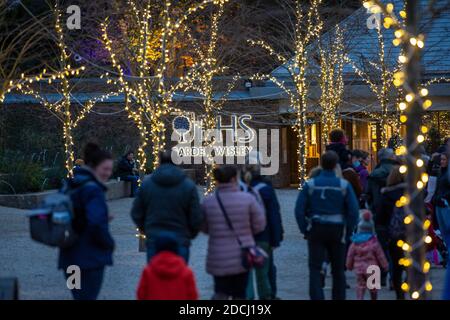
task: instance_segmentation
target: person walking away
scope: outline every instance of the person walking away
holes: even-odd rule
[[[375,230],[371,211],[367,210],[361,210],[360,221],[357,228],[357,233],[352,236],[352,244],[350,245],[347,257],[346,264],[347,269],[355,272],[357,281],[356,294],[358,300],[364,300],[364,296],[367,286],[368,279],[371,274],[370,267],[377,266],[381,269],[388,270],[388,262],[380,245],[375,234]],[[377,300],[377,288],[369,289],[371,300]]]
[[[251,160],[249,157],[249,163],[256,163],[254,164],[247,164],[244,168],[243,173],[244,179],[248,186],[249,192],[253,193],[258,201],[264,206],[267,224],[265,230],[255,236],[256,244],[264,250],[269,256],[262,268],[255,269],[256,279],[258,294],[260,300],[267,300],[277,298],[276,293],[276,268],[274,262],[274,257],[273,252],[275,248],[279,247],[283,239],[283,230],[280,212],[280,208],[277,197],[273,188],[270,183],[266,182],[261,175],[261,169],[258,157],[253,157]],[[254,299],[253,272],[250,272],[247,298]]]
[[[178,247],[179,246],[177,238],[171,233],[161,233],[155,240],[155,250],[156,254],[150,261],[142,273],[137,292],[137,300],[198,300],[198,293],[193,272],[187,265],[184,259],[178,255],[179,250]]]
[[[385,224],[381,223],[377,216],[376,216],[379,211],[382,204],[381,199],[381,189],[386,186],[387,178],[391,172],[393,167],[399,164],[395,157],[394,150],[389,148],[379,149],[378,156],[379,163],[378,164],[369,176],[366,193],[366,198],[370,209],[375,215],[374,219],[377,236],[386,256],[388,255],[388,231]],[[387,273],[382,272],[381,285],[386,287],[387,281]]]
[[[399,170],[399,166],[394,166],[387,180],[387,186],[381,189],[382,198],[381,199],[381,205],[376,215],[379,225],[388,230],[388,257],[391,262],[390,270],[393,288],[396,294],[396,300],[404,300],[405,298],[404,292],[401,288],[403,281],[403,275],[405,270],[403,266],[399,264],[399,260],[405,256],[402,248],[398,246],[398,241],[406,241],[406,230],[404,222],[405,213],[403,207],[397,207],[396,203],[405,194],[407,185],[405,181],[405,177]]]
[[[237,174],[237,169],[233,166],[225,165],[214,169],[214,175],[217,185],[216,192],[207,196],[202,205],[205,221],[202,231],[209,235],[206,265],[206,271],[214,277],[214,294],[213,299],[217,300],[236,299],[245,299],[249,275],[249,271],[243,264],[242,248],[255,246],[254,235],[263,231],[267,225],[263,207],[258,202],[252,194],[239,190]]]
[[[134,157],[134,153],[131,151],[129,151],[121,158],[118,164],[117,169],[116,176],[120,178],[121,180],[125,181],[129,181],[131,184],[131,192],[130,196],[133,197],[135,196],[138,189],[138,185],[139,177],[138,171]]]
[[[354,169],[352,165],[351,158],[349,158],[343,170],[342,171],[342,175],[344,179],[348,181],[351,185],[353,189],[358,200],[360,199],[362,192],[362,187],[360,181],[359,176],[355,169]]]
[[[301,191],[296,202],[295,213],[299,229],[308,241],[309,281],[309,292],[312,300],[324,300],[324,295],[321,283],[321,273],[323,264],[326,257],[330,260],[333,278],[332,300],[344,300],[346,296],[345,261],[346,255],[346,244],[347,234],[351,233],[356,224],[358,217],[358,203],[352,187],[346,180],[337,177],[334,171],[339,161],[338,155],[333,151],[327,151],[321,158],[321,170],[318,176],[308,180]]]
[[[398,162],[395,158],[394,150],[389,148],[384,148],[379,150],[378,155],[378,164],[368,177],[367,189],[366,191],[368,203],[371,212],[377,212],[377,208],[381,203],[381,188],[385,187],[388,176],[392,170],[393,166],[398,165]]]
[[[131,216],[138,229],[146,236],[147,256],[148,261],[156,254],[156,250],[154,242],[155,238],[162,232],[171,232],[175,234],[179,243],[179,255],[183,257],[187,263],[189,259],[189,249],[192,239],[195,238],[199,231],[203,222],[203,216],[200,206],[198,192],[195,183],[190,179],[186,175],[182,170],[173,164],[170,151],[165,151],[160,154],[160,166],[142,183],[141,188],[134,201],[131,212]]]
[[[446,150],[445,152],[441,154],[440,160],[441,166],[441,172],[437,182],[437,187],[435,195],[436,216],[439,228],[445,243],[448,249],[450,246],[450,206],[449,208],[450,200],[450,185],[448,168],[449,160],[449,155]],[[450,264],[448,261],[447,264],[446,273],[442,297],[443,300],[450,300]]]
[[[71,199],[74,206],[74,214],[73,227],[79,238],[73,246],[59,250],[58,268],[63,270],[67,279],[70,275],[66,273],[68,266],[77,265],[80,269],[81,287],[70,290],[75,300],[96,300],[102,285],[105,267],[113,264],[112,255],[115,244],[109,230],[109,215],[105,197],[106,187],[103,183],[107,182],[113,171],[113,163],[112,156],[107,152],[100,149],[96,144],[88,143],[84,150],[84,158],[86,165],[78,168],[75,172],[73,178],[68,180],[68,188],[74,190],[71,195]]]
[[[354,150],[352,153],[352,165],[356,172],[358,173],[362,190],[366,190],[367,188],[367,184],[369,173],[368,169],[367,169],[369,162],[369,153],[366,152],[361,150]]]
[[[326,146],[326,151],[332,151],[336,152],[339,158],[339,164],[342,170],[346,169],[349,165],[349,161],[351,161],[351,152],[347,148],[348,140],[343,130],[338,128],[331,131],[329,135],[330,144]]]

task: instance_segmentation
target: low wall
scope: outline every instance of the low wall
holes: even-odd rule
[[[57,191],[56,189],[42,192],[22,194],[4,195],[0,195],[0,206],[10,207],[22,209],[30,209],[37,208],[42,202],[44,198],[48,195]],[[106,196],[107,200],[111,200],[123,198],[129,196],[131,192],[131,184],[130,182],[111,180],[106,183],[108,190]]]
[[[57,191],[56,189],[42,192],[22,194],[0,195],[0,206],[10,207],[22,209],[33,209],[38,207],[46,196]],[[107,200],[112,200],[124,198],[130,196],[131,192],[131,183],[124,181],[118,181],[114,179],[107,182],[106,185],[108,189],[106,196]],[[195,181],[195,170],[185,169],[184,171],[188,177]]]

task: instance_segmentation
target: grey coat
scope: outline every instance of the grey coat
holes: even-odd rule
[[[180,244],[190,246],[190,240],[194,238],[199,231],[203,221],[203,215],[201,211],[197,189],[193,181],[188,178],[183,171],[174,165],[170,164],[163,164],[149,177],[144,181],[134,201],[131,213],[131,216],[137,227],[144,232],[149,242],[153,241],[154,237],[163,231],[167,231],[175,233],[179,238]]]

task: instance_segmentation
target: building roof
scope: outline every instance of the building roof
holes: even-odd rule
[[[431,78],[441,76],[450,78],[450,32],[450,7],[440,11],[438,15],[433,16],[427,7],[429,0],[419,0],[424,8],[421,29],[425,36],[425,45],[422,63],[424,78]],[[378,62],[378,43],[377,30],[368,28],[368,20],[371,16],[365,8],[361,8],[338,24],[340,29],[344,31],[344,40],[348,57],[359,67],[367,65],[369,61]],[[258,86],[245,90],[235,90],[228,96],[227,100],[234,101],[259,100],[285,100],[288,96],[272,82],[267,81],[264,86]],[[346,64],[344,68],[344,77],[347,83],[345,91],[346,98],[370,99],[373,95],[369,88],[363,83],[350,64]],[[447,102],[450,95],[450,83],[443,83],[430,86],[430,96],[442,97],[442,102],[436,101],[430,110],[444,110],[449,108]],[[400,49],[392,44],[393,36],[393,30],[382,28],[383,33],[387,64],[393,68],[396,64]],[[7,94],[5,104],[40,103],[30,95],[15,94]],[[72,94],[74,102],[83,103],[105,93],[99,92],[78,92]],[[198,101],[203,99],[198,93],[191,92],[183,93],[179,92],[174,97],[175,102],[186,101]],[[285,64],[275,69],[271,74],[289,83],[290,76]],[[313,82],[309,94],[310,99],[317,100],[320,96],[320,90]],[[320,40],[323,44],[329,43],[335,33],[335,28],[323,34]],[[61,95],[54,93],[42,94],[48,102],[55,103],[61,99]],[[125,97],[121,94],[107,99],[104,103],[123,103]],[[392,0],[396,12],[402,9],[403,0]],[[447,4],[447,0],[436,0],[434,4],[438,7],[443,7]],[[220,100],[224,92],[215,92],[214,100]],[[313,52],[318,43],[314,43],[309,46],[309,52]],[[312,62],[311,74],[317,72],[317,64],[314,69],[314,58]],[[344,101],[344,104],[349,104],[351,109],[355,108],[354,102]],[[81,81],[93,81],[85,79]],[[102,90],[92,89],[96,91]]]
[[[450,32],[450,8],[446,0],[435,0],[435,8],[444,8],[438,14],[434,15],[428,7],[429,0],[419,0],[423,9],[420,27],[420,31],[425,35],[425,45],[422,60],[423,78],[432,78],[438,76],[450,76],[450,39],[448,36]],[[337,25],[344,33],[344,40],[347,54],[352,61],[358,66],[366,64],[366,66],[368,61],[377,62],[379,49],[377,31],[370,23],[370,19],[372,15],[366,8],[361,8]],[[381,32],[384,40],[386,62],[390,67],[395,68],[400,48],[393,45],[392,41],[394,37],[392,29],[388,29],[382,28]],[[281,78],[290,76],[285,64],[275,69],[271,74]],[[351,64],[347,63],[344,68],[344,75],[346,79],[356,79],[357,77]],[[322,35],[320,41],[323,43],[328,43],[335,32],[334,28]],[[403,0],[388,1],[394,4],[394,11],[397,12],[403,8]],[[317,46],[317,43],[313,43],[309,47],[310,52],[313,52]]]

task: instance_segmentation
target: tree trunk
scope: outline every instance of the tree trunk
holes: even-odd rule
[[[407,117],[406,128],[406,145],[408,150],[407,161],[408,170],[407,179],[407,191],[410,201],[406,208],[406,214],[411,214],[415,216],[413,222],[407,225],[407,240],[409,245],[413,247],[410,253],[412,260],[412,264],[408,269],[408,274],[409,290],[412,295],[417,291],[420,295],[412,298],[426,299],[426,291],[422,291],[428,276],[423,271],[423,266],[426,260],[425,247],[423,240],[425,235],[423,224],[425,217],[423,196],[423,192],[418,193],[417,184],[421,179],[422,168],[417,167],[416,160],[420,158],[417,141],[417,137],[420,133],[423,109],[416,98],[410,105],[406,113]],[[408,85],[415,97],[419,97],[420,72],[420,51],[416,48],[411,48],[411,44],[408,42],[404,44],[404,51],[407,52],[413,51],[414,53],[409,59],[406,65],[406,81]],[[407,12],[406,25],[407,30],[411,35],[418,36],[419,12],[419,1],[415,0],[409,0],[406,4],[406,14]]]

